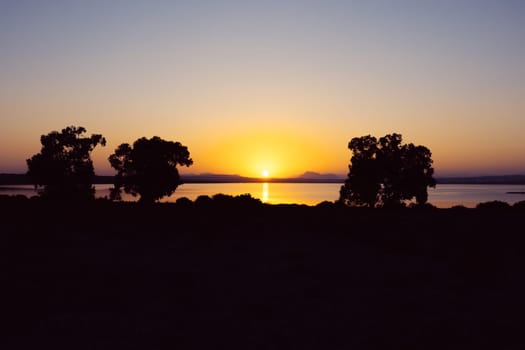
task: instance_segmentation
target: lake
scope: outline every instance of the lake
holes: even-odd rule
[[[274,204],[291,203],[314,205],[323,201],[333,201],[338,199],[340,184],[328,183],[189,183],[180,186],[172,196],[163,199],[162,202],[173,202],[182,196],[193,200],[202,195],[213,195],[219,193],[231,195],[250,194],[266,203]],[[525,194],[511,194],[507,192],[525,192],[525,185],[488,185],[442,184],[433,189],[429,189],[429,202],[438,207],[444,208],[456,205],[462,205],[468,207],[475,207],[478,203],[496,200],[504,201],[510,204],[520,201],[525,200]],[[34,187],[29,185],[0,186],[0,195],[24,195],[30,197],[37,194]],[[95,185],[97,197],[109,196],[110,184]],[[132,201],[137,199],[123,193],[123,199]]]

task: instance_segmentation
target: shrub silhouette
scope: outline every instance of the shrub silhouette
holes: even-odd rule
[[[43,186],[43,190],[38,192],[41,197],[52,199],[93,199],[95,191],[92,185],[94,174],[94,169],[90,154],[98,144],[105,146],[106,140],[102,135],[94,134],[88,137],[84,136],[86,128],[71,126],[64,128],[61,132],[53,131],[46,135],[42,135],[40,140],[42,145],[41,152],[27,159],[28,170],[27,174],[32,180],[36,187]]]
[[[186,197],[181,197],[176,200],[176,204],[179,206],[188,207],[192,207],[194,203],[188,198]]]
[[[434,205],[430,203],[420,204],[414,203],[410,203],[408,207],[411,208],[419,210],[434,210],[438,208]]]
[[[402,135],[394,133],[385,136],[378,139],[370,135],[354,138],[349,142],[348,147],[353,153],[350,163],[348,176],[341,188],[339,201],[344,204],[352,206],[385,207],[393,207],[404,206],[404,201],[415,198],[418,205],[424,205],[428,199],[427,187],[434,187],[436,183],[433,174],[431,154],[430,150],[423,146],[416,146],[412,144],[402,144]]]
[[[506,209],[510,208],[511,206],[506,202],[496,200],[492,201],[484,202],[477,204],[476,209],[493,209],[497,210]]]
[[[525,200],[523,201],[521,201],[514,203],[512,207],[517,209],[524,210],[525,210]]]
[[[252,194],[243,194],[235,196],[219,193],[212,196],[212,202],[214,207],[223,209],[224,208],[245,209],[257,207],[261,206],[263,204],[260,199],[255,198],[250,195]]]
[[[317,207],[332,207],[334,206],[334,202],[329,201],[325,200],[321,202],[320,202],[315,205]]]
[[[243,208],[252,208],[259,207],[263,205],[263,203],[260,199],[252,197],[252,195],[248,193],[244,194],[238,195],[234,197],[233,198],[233,202],[236,207]]]
[[[213,202],[212,198],[207,195],[200,195],[195,199],[194,203],[198,208],[205,209],[210,208]]]
[[[187,148],[178,142],[166,141],[154,135],[150,140],[144,137],[136,140],[132,146],[126,143],[120,145],[109,158],[110,165],[117,170],[111,195],[112,199],[120,199],[121,189],[134,196],[140,195],[139,202],[152,203],[165,196],[171,195],[181,183],[177,165],[189,166],[193,163]]]

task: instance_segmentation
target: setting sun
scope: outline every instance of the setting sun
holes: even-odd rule
[[[338,140],[334,136],[331,140],[322,143],[317,141],[318,137],[315,132],[304,128],[300,130],[293,130],[285,125],[280,125],[279,128],[251,128],[244,130],[222,130],[217,135],[211,135],[207,140],[215,147],[209,148],[200,143],[189,140],[183,142],[194,145],[191,150],[192,157],[199,160],[190,170],[182,169],[180,170],[199,173],[237,174],[243,176],[255,178],[285,178],[297,176],[307,171],[344,174],[348,165],[346,142],[344,137]],[[330,150],[340,148],[340,152],[330,152]],[[269,172],[266,177],[264,171]]]
[[[266,178],[269,177],[269,171],[265,169],[264,171],[263,169],[262,176]]]
[[[40,135],[72,125],[85,127],[89,133],[102,134],[107,141],[106,147],[97,147],[91,155],[96,175],[115,175],[108,159],[118,145],[156,136],[186,145],[195,164],[178,170],[183,174],[222,174],[264,179],[264,169],[272,180],[290,178],[309,172],[346,176],[351,154],[346,146],[353,137],[401,133],[406,141],[430,148],[437,176],[525,174],[525,142],[521,142],[525,124],[525,85],[523,79],[525,52],[523,48],[525,1],[485,1],[491,6],[472,6],[476,1],[433,0],[425,1],[357,1],[303,2],[271,0],[265,1],[158,1],[151,5],[145,1],[91,1],[81,6],[75,1],[42,1],[1,1],[0,68],[0,173],[26,173],[28,158],[40,149]]]

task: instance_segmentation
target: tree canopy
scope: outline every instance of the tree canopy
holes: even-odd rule
[[[434,170],[432,166],[431,152],[427,147],[410,144],[402,144],[402,138],[400,134],[393,133],[377,139],[370,135],[354,138],[349,142],[348,147],[352,152],[348,176],[340,191],[340,202],[350,206],[391,207],[403,205],[405,201],[415,199],[418,204],[426,204],[428,197],[427,187],[434,187],[436,183],[433,177]]]
[[[167,141],[155,136],[150,139],[144,137],[136,140],[132,146],[126,143],[120,145],[109,158],[110,165],[118,171],[115,177],[114,188],[111,195],[113,199],[121,199],[121,190],[134,196],[140,195],[140,202],[153,202],[165,196],[171,195],[181,183],[177,165],[190,166],[193,162],[187,147],[178,142]]]
[[[93,199],[95,191],[92,185],[94,174],[94,169],[90,154],[98,144],[105,146],[106,142],[105,138],[99,134],[94,134],[88,137],[83,135],[87,130],[82,127],[71,126],[64,128],[61,132],[53,131],[46,135],[42,135],[40,140],[42,145],[41,152],[27,159],[28,170],[27,174],[36,186],[43,186],[43,190],[39,192],[42,197],[53,199]]]

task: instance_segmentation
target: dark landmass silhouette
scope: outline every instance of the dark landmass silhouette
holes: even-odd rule
[[[257,178],[249,177],[233,174],[215,174],[211,173],[195,174],[181,174],[181,178],[184,183],[240,183],[263,182],[303,183],[342,183],[344,180],[344,176],[340,176],[333,174],[322,174],[311,172],[307,172],[297,177],[287,178]],[[31,184],[30,178],[23,174],[0,174],[0,185],[14,185]],[[113,183],[114,177],[112,176],[106,176],[96,175],[94,179],[94,184],[104,184]]]
[[[313,180],[315,179],[320,180],[339,180],[343,179],[344,180],[345,175],[340,175],[329,173],[323,174],[325,173],[320,173],[309,171],[308,171],[297,177],[298,179]]]
[[[375,349],[379,348],[420,349],[524,348],[525,342],[522,333],[525,311],[523,272],[525,268],[524,203],[511,207],[495,202],[472,209],[463,208],[439,209],[428,207],[397,210],[346,208],[325,202],[315,207],[292,205],[266,205],[246,196],[235,198],[223,195],[165,204],[113,203],[102,199],[87,203],[56,202],[1,196],[2,230],[0,249],[3,299],[2,315],[4,320],[0,347],[6,349],[48,348],[59,349],[153,349],[170,348],[193,349]]]
[[[185,174],[181,175],[184,182],[189,183],[239,183],[262,182],[300,183],[341,183],[345,180],[343,175],[329,174],[324,174],[313,172],[305,172],[305,173],[296,177],[284,178],[262,178],[246,177],[238,175],[216,174],[209,173],[199,174]]]
[[[25,174],[1,173],[0,174],[0,185],[33,185],[31,178]],[[105,184],[112,183],[114,178],[113,176],[105,176],[95,175],[93,184]]]
[[[525,175],[500,175],[498,176],[482,176],[460,177],[444,177],[436,179],[438,184],[521,184],[525,184]]]
[[[208,173],[200,174],[182,174],[181,178],[184,183],[239,183],[262,182],[304,183],[344,183],[344,175],[330,174],[321,174],[313,172],[306,172],[296,177],[288,178],[256,178],[244,177],[239,175],[217,174]],[[525,175],[499,175],[497,176],[480,176],[458,177],[436,177],[437,184],[518,184],[520,185],[525,184]],[[32,181],[24,174],[5,174],[0,174],[0,185],[30,185]],[[94,184],[109,184],[113,183],[114,176],[95,175]]]

